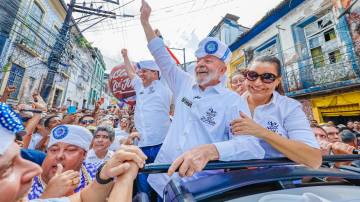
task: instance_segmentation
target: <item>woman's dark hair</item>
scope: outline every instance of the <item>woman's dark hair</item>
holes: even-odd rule
[[[254,62],[257,62],[270,63],[275,65],[277,70],[277,76],[280,77],[282,76],[282,72],[281,63],[279,59],[277,57],[273,56],[269,56],[265,55],[266,56],[260,56],[256,58],[255,58]],[[282,85],[282,81],[281,79],[279,84],[275,89],[279,94],[284,95],[285,93],[284,89]]]
[[[44,121],[44,126],[47,128],[49,128],[49,126],[51,119],[56,118],[61,118],[57,115],[52,115],[54,116],[47,117]]]

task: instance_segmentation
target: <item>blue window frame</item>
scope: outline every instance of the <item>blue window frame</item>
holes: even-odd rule
[[[10,97],[12,99],[17,99],[20,89],[23,79],[25,72],[25,68],[22,67],[16,64],[13,64],[11,68],[7,84],[7,86],[11,85],[16,87],[16,91],[11,94]]]

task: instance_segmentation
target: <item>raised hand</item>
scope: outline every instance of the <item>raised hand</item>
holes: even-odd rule
[[[127,49],[123,49],[122,48],[121,53],[123,57],[124,58],[128,57],[128,50]]]
[[[63,166],[60,164],[58,164],[56,173],[49,181],[46,187],[44,192],[41,196],[40,198],[57,198],[61,197],[68,196],[74,193],[74,189],[76,189],[80,182],[80,176],[79,172],[71,170],[66,170],[68,171],[63,172]]]
[[[14,86],[8,86],[5,88],[4,95],[6,93],[7,94],[11,94],[11,93],[16,91],[16,87]]]
[[[130,146],[122,145],[120,150],[118,150],[104,166],[100,173],[101,180],[102,179],[107,179],[115,177],[119,177],[123,175],[130,175],[127,177],[130,177],[133,181],[136,177],[138,168],[142,168],[145,164],[145,161],[147,158],[143,153],[138,147],[129,145]],[[132,168],[132,163],[135,163],[137,167],[136,171],[136,173]],[[134,172],[128,172],[130,171],[134,171]]]
[[[38,109],[45,112],[47,111],[47,105],[45,101],[43,99],[38,93],[34,93],[32,96],[34,100],[33,107],[36,109]]]
[[[142,0],[142,4],[140,10],[141,13],[140,18],[141,22],[144,23],[149,22],[150,15],[151,13],[151,8],[148,3],[144,0]]]

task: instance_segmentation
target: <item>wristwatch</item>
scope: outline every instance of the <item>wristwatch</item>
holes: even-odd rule
[[[111,178],[104,180],[105,179],[101,179],[100,174],[100,173],[102,169],[105,164],[102,164],[98,169],[97,173],[96,174],[96,180],[99,184],[104,185],[109,183],[113,181],[114,179],[115,178]]]

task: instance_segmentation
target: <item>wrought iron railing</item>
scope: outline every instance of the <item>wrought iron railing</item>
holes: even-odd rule
[[[336,59],[334,58],[330,58],[325,59],[322,56],[321,65],[315,63],[314,61],[319,62],[318,58],[308,58],[301,60],[299,60],[291,64],[287,64],[285,67],[285,77],[283,80],[285,83],[287,88],[287,92],[295,92],[297,91],[315,87],[322,87],[341,82],[346,81],[354,80],[354,81],[359,79],[360,62],[360,57],[356,55],[354,51],[347,51],[345,47],[339,47],[339,49],[342,53],[338,55]]]

